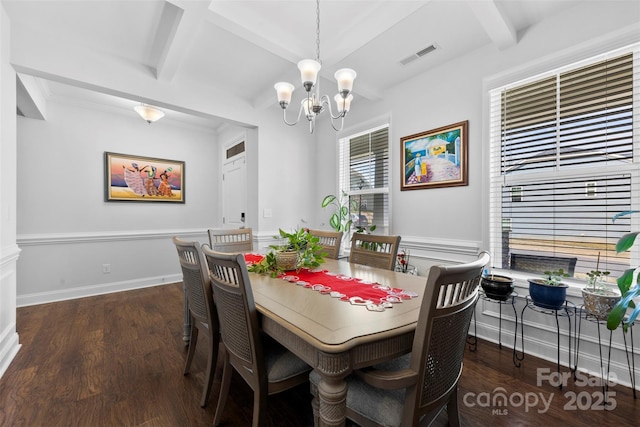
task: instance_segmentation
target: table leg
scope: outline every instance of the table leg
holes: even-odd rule
[[[318,400],[317,405],[319,413],[319,426],[344,426],[346,418],[346,401],[347,385],[344,378],[334,377],[329,377],[322,375],[322,379],[318,385]]]

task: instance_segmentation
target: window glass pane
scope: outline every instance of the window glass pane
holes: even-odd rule
[[[367,132],[341,139],[339,143],[339,181],[340,189],[350,197],[350,216],[355,227],[367,227],[376,226],[375,233],[388,234],[389,214],[388,196],[389,188],[389,129],[387,124]]]
[[[615,244],[622,235],[630,231],[629,221],[617,221],[612,224],[612,219],[615,214],[630,209],[631,187],[631,177],[626,176],[587,177],[571,179],[541,181],[522,186],[504,186],[502,200],[502,219],[509,219],[510,227],[502,230],[503,235],[501,240],[504,268],[509,267],[509,259],[512,254],[521,254],[560,257],[578,257],[574,277],[586,279],[586,272],[597,269],[611,271],[613,277],[617,277],[629,266],[629,253],[616,254]]]
[[[640,172],[634,164],[634,127],[633,118],[640,102],[633,99],[634,81],[640,82],[637,60],[633,60],[639,46],[634,46],[625,53],[560,71],[523,84],[494,90],[490,95],[491,123],[490,175],[490,222],[491,246],[495,267],[525,269],[516,259],[532,257],[549,263],[551,259],[572,260],[573,277],[587,280],[586,273],[592,270],[611,271],[612,282],[630,265],[634,252],[616,254],[615,245],[618,239],[638,224],[637,219],[624,217],[612,223],[614,215],[623,211],[639,209]]]
[[[388,127],[368,134],[359,136],[350,140],[350,190],[357,190],[388,187],[388,165],[389,161],[388,144]]]

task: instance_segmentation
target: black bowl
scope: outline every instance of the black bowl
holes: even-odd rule
[[[502,301],[507,300],[512,293],[514,289],[513,279],[509,277],[505,276],[490,274],[482,278],[481,283],[482,288],[486,296],[491,299]]]

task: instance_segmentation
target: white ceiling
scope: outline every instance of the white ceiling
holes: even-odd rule
[[[273,84],[281,79],[300,86],[296,64],[299,60],[316,56],[316,6],[314,0],[185,0],[82,0],[63,1],[1,0],[12,22],[61,45],[83,46],[95,52],[147,70],[155,79],[167,81],[187,81],[203,87],[215,87],[241,99],[257,108],[263,108],[276,103]],[[322,0],[320,6],[320,56],[323,66],[321,70],[323,93],[332,93],[334,88],[333,72],[342,67],[354,68],[358,74],[354,84],[354,107],[360,99],[380,100],[387,89],[427,70],[487,44],[493,44],[498,51],[518,44],[518,38],[526,29],[550,16],[585,0],[409,0]],[[39,81],[45,97],[58,96],[83,99],[93,103],[129,109],[139,101],[100,94],[53,81]],[[433,43],[436,50],[405,65],[400,62]],[[168,110],[166,116],[181,120],[204,120]],[[207,118],[205,125],[215,128],[223,122]]]

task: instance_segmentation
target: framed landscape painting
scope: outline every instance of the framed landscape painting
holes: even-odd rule
[[[467,170],[468,166],[468,120],[401,138],[401,191],[408,190],[455,186],[463,186],[468,184]]]
[[[179,161],[115,153],[105,152],[105,201],[166,202],[185,203],[184,174],[185,165],[183,161]]]

